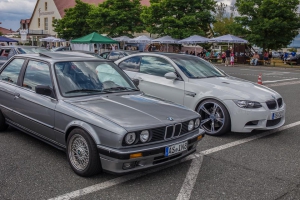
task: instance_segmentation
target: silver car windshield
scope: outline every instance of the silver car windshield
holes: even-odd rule
[[[113,63],[107,62],[101,62],[93,61],[91,62],[61,62],[55,63],[55,71],[60,91],[63,97],[68,97],[93,95],[101,93],[109,93],[129,91],[138,91],[138,90],[126,74]]]
[[[173,57],[171,58],[188,78],[202,78],[219,77],[223,77],[227,75],[221,71],[208,62],[195,56],[179,56],[177,57]]]

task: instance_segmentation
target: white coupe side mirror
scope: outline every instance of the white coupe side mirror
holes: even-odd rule
[[[174,80],[178,78],[176,74],[174,72],[170,72],[168,73],[167,73],[163,76],[167,79],[169,79]]]

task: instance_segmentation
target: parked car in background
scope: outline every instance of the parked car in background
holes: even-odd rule
[[[117,50],[113,50],[115,51],[105,52],[101,53],[100,56],[106,59],[110,60],[115,61],[126,56],[134,54],[139,53],[138,51],[133,51]]]
[[[297,55],[292,57],[293,56],[291,56],[286,59],[286,63],[291,65],[292,64],[296,64],[296,65],[300,64],[300,54]]]
[[[140,53],[125,57],[115,62],[116,64],[128,74],[130,78],[139,83],[138,87],[147,95],[181,104],[198,112],[202,118],[201,126],[209,135],[222,135],[229,131],[238,132],[250,132],[253,130],[264,130],[277,128],[281,126],[285,123],[285,112],[286,106],[280,94],[269,88],[247,81],[230,76],[218,69],[210,63],[198,57],[184,54],[158,53]]]
[[[46,48],[33,46],[1,46],[0,49],[0,66],[2,65],[9,59],[13,56],[17,54],[28,54],[44,52],[48,52],[48,50]]]
[[[59,47],[53,48],[50,50],[53,52],[66,51],[71,51],[71,47],[65,46],[61,46],[63,47]]]
[[[66,151],[69,163],[74,172],[81,176],[88,176],[96,174],[103,170],[115,173],[125,173],[162,165],[182,158],[196,151],[197,145],[204,135],[205,131],[200,128],[201,119],[199,114],[184,107],[145,96],[133,83],[129,77],[118,67],[110,61],[93,57],[65,55],[50,52],[33,55],[16,55],[0,68],[0,131],[4,131],[9,125],[27,133],[58,148]]]

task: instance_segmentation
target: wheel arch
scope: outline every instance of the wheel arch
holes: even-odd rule
[[[86,123],[81,121],[76,121],[78,120],[74,121],[73,121],[67,125],[65,133],[65,142],[67,142],[68,137],[72,130],[79,128],[83,130],[89,135],[90,135],[93,140],[97,146],[97,144],[101,144],[100,139],[93,127]]]

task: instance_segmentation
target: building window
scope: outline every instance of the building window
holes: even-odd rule
[[[40,29],[40,18],[38,18],[38,26]]]
[[[48,5],[47,7],[47,2],[45,2],[45,11],[47,11]]]
[[[52,23],[55,19],[55,17],[52,17]]]
[[[48,30],[48,18],[44,18],[44,30]]]

